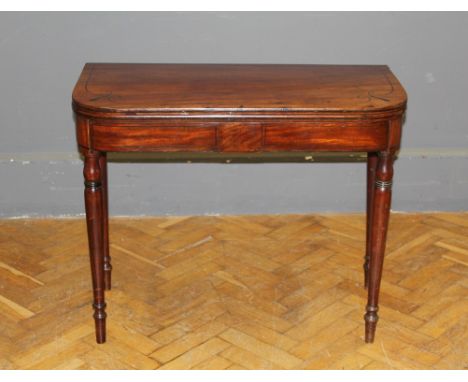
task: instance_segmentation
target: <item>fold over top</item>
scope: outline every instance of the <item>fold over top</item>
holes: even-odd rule
[[[84,114],[97,112],[122,114],[155,115],[162,113],[170,113],[181,116],[192,113],[202,114],[217,113],[227,113],[231,115],[240,115],[244,113],[284,113],[306,112],[317,113],[324,112],[353,113],[403,110],[406,104],[406,92],[387,66],[383,65],[277,65],[255,64],[138,64],[90,63],[85,66],[73,92],[73,104],[75,112]]]

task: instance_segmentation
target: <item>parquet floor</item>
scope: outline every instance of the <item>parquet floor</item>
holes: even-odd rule
[[[434,214],[392,214],[381,294],[380,318],[375,344],[363,343],[363,316],[366,300],[362,271],[365,232],[363,215],[311,215],[143,218],[139,219],[117,218],[111,220],[111,252],[113,259],[113,290],[107,293],[108,311],[108,343],[95,345],[91,305],[91,288],[84,219],[26,220],[0,220],[0,368],[9,369],[301,369],[468,369],[468,277],[468,214]]]

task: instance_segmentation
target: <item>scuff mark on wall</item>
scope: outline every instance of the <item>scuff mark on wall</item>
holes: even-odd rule
[[[428,84],[431,84],[436,82],[436,80],[434,74],[431,72],[427,72],[425,75],[425,79]]]

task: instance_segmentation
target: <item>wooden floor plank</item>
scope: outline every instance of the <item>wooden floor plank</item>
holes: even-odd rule
[[[370,369],[468,369],[468,363],[468,282],[468,213],[431,213],[427,214],[392,214],[380,298],[379,321],[375,344],[365,344],[363,316],[367,298],[363,285],[362,265],[365,245],[365,218],[363,214],[323,214],[309,215],[112,218],[110,224],[113,265],[113,289],[106,293],[108,305],[108,342],[102,346],[95,343],[91,303],[92,294],[84,219],[38,219],[0,220],[0,369]]]

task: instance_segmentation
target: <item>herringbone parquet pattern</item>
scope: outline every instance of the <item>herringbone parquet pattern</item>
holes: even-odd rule
[[[391,219],[381,294],[381,315],[375,344],[363,343],[363,316],[366,300],[362,271],[365,232],[364,215],[319,215],[111,219],[111,252],[113,264],[113,291],[107,292],[108,310],[108,343],[95,345],[92,317],[90,275],[84,219],[28,220],[5,220],[0,223],[0,368],[33,369],[270,369],[468,369],[468,304],[467,300],[468,242],[468,214],[393,214]]]

